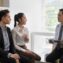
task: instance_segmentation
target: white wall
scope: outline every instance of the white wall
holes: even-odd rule
[[[26,15],[28,20],[27,26],[31,32],[38,32],[38,31],[40,32],[42,30],[42,24],[44,23],[42,22],[42,0],[10,0],[10,9],[12,14],[14,15],[15,13],[18,13],[18,12],[24,12]],[[12,24],[12,27],[13,27],[13,24]],[[13,17],[13,16],[12,17]],[[13,23],[13,22],[12,22]]]

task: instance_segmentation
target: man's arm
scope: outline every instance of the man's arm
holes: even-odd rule
[[[8,52],[4,51],[1,47],[0,50],[0,56],[7,58],[8,56]]]

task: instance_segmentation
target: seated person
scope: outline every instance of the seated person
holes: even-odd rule
[[[14,44],[13,43],[12,34],[9,27],[5,26],[8,24],[10,24],[11,19],[9,14],[9,10],[5,9],[6,10],[0,10],[0,62],[3,63],[16,63],[16,60],[18,60],[18,63],[19,63],[19,59],[20,61],[20,63],[21,63],[20,57],[15,51]]]
[[[61,23],[57,25],[56,30],[55,36],[55,40],[58,40],[56,42],[54,41],[55,48],[54,49],[46,58],[47,63],[48,62],[55,63],[56,60],[59,59],[60,59],[60,63],[63,63],[63,9],[60,9],[58,15],[58,21]]]
[[[23,14],[25,13],[20,13],[16,14],[14,18],[15,22],[15,27],[12,31],[13,36],[16,49],[21,52],[20,53],[21,55],[24,54],[22,55],[30,59],[34,59],[29,63],[32,63],[36,60],[40,61],[41,59],[41,57],[35,53],[31,51],[28,49],[27,48],[25,44],[26,43],[29,41],[28,29],[23,25],[25,25],[27,20],[25,15]],[[29,59],[28,61],[30,61]]]

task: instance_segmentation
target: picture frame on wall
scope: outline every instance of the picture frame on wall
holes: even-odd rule
[[[0,7],[9,7],[9,0],[0,0]]]
[[[0,10],[9,9],[9,8],[10,4],[9,6],[10,0],[0,0]]]

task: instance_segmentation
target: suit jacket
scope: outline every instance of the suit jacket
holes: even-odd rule
[[[10,49],[8,53],[7,51],[4,51],[4,40],[2,30],[0,26],[0,57],[3,58],[7,58],[8,54],[9,53],[15,53],[15,50],[13,42],[12,34],[10,30],[11,29],[7,27],[7,31],[9,38],[10,45]]]

